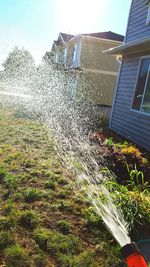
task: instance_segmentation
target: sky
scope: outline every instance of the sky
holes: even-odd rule
[[[58,38],[59,32],[74,34],[98,32],[111,31],[124,35],[125,34],[131,0],[0,0],[0,69],[2,69],[1,65],[8,55],[11,50],[16,46],[20,48],[24,47],[26,49],[30,51],[36,62],[38,65],[40,62],[42,57],[46,51],[51,51],[52,42]]]

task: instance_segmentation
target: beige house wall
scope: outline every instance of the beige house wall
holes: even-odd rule
[[[106,105],[111,106],[112,104],[112,97],[113,99],[114,89],[115,85],[117,76],[97,73],[89,73],[85,72],[81,73],[78,72],[77,77],[76,100],[79,103],[86,102],[87,104],[96,105]]]
[[[78,35],[66,43],[67,49],[67,54],[65,66],[65,77],[66,93],[70,99],[80,104],[85,103],[93,105],[104,105],[111,106],[114,92],[114,89],[118,72],[119,67],[119,63],[115,57],[103,53],[103,51],[121,44],[119,43],[121,42],[109,41],[103,39],[93,38]],[[77,45],[77,59],[80,58],[79,65],[77,64],[81,71],[74,69],[77,67],[73,65],[73,56],[75,45]],[[59,52],[62,56],[62,63],[64,63],[64,52],[65,46],[59,47]]]
[[[90,39],[87,38],[82,40],[82,44],[80,62],[80,67],[84,69],[85,68],[101,70],[114,71],[112,72],[118,71],[119,64],[118,63],[115,56],[111,56],[111,57],[108,55],[103,53],[103,51],[116,46],[120,44],[120,43],[108,41]]]

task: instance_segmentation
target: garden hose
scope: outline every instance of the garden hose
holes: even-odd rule
[[[147,263],[146,262],[137,245],[135,242],[130,242],[132,243],[127,244],[121,248],[121,252],[123,257],[125,259],[125,263],[126,262],[128,267],[148,267]]]

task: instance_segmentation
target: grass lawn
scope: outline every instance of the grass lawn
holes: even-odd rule
[[[67,267],[105,267],[109,266],[114,267],[124,267],[119,251],[120,249],[116,242],[105,228],[100,218],[95,214],[86,197],[80,189],[76,186],[74,177],[65,169],[61,159],[57,154],[54,147],[54,141],[47,128],[35,121],[26,119],[18,119],[15,115],[15,111],[1,109],[0,114],[0,266],[17,267],[39,266],[40,267],[45,266],[50,267],[54,266]],[[136,199],[137,203],[141,209],[139,213],[146,217],[146,226],[150,221],[148,210],[149,198],[137,189],[128,191],[129,195],[131,194],[131,202]],[[128,192],[123,195],[124,200]],[[125,205],[124,210],[127,212]],[[139,220],[137,215],[136,219]]]

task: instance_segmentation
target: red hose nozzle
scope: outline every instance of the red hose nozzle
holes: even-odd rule
[[[141,254],[139,249],[136,243],[134,242],[132,242],[128,244],[121,248],[121,252],[126,262],[128,267],[148,267],[148,266],[144,258]]]

